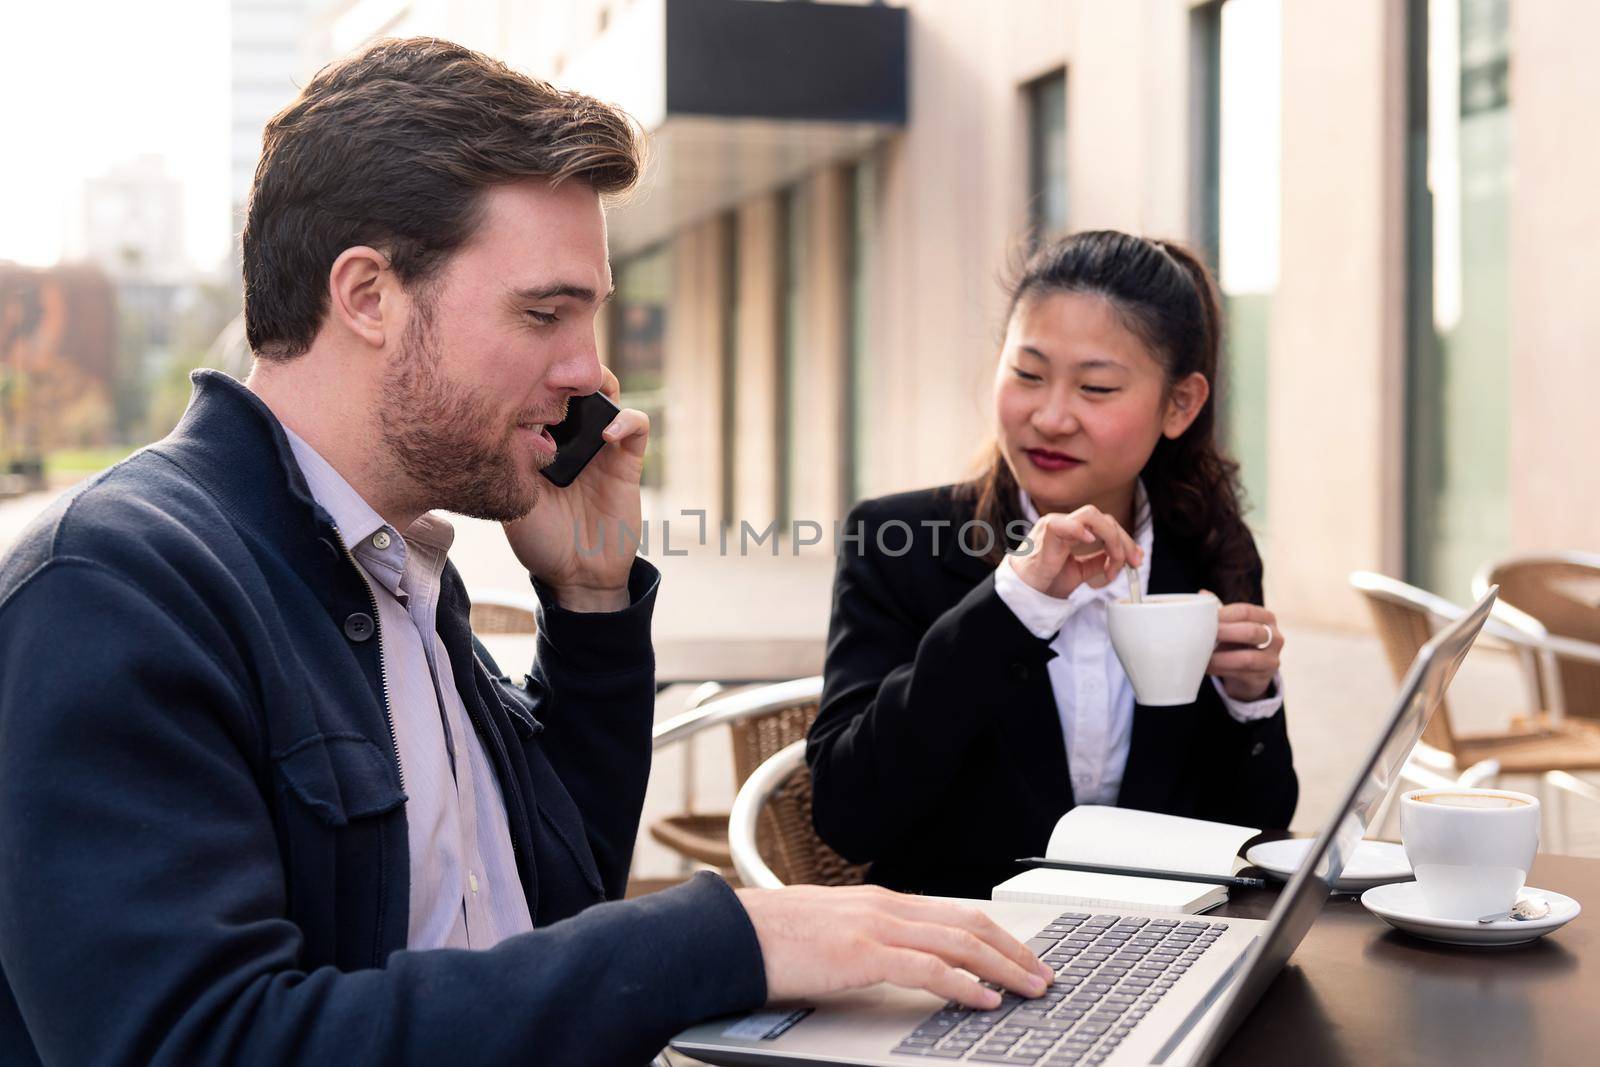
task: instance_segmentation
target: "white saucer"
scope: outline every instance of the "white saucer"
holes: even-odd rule
[[[1358,893],[1375,886],[1412,878],[1413,874],[1403,847],[1395,843],[1369,840],[1362,840],[1356,848],[1334,888],[1338,893]],[[1313,843],[1313,839],[1299,838],[1260,843],[1247,850],[1245,857],[1249,863],[1285,880],[1294,874],[1304,861]]]
[[[1362,894],[1361,901],[1365,907],[1395,928],[1423,939],[1458,945],[1514,945],[1531,941],[1568,923],[1580,913],[1581,908],[1577,901],[1562,894],[1525,886],[1518,899],[1538,898],[1550,903],[1551,912],[1546,918],[1535,920],[1506,919],[1482,925],[1475,921],[1437,918],[1427,913],[1420,887],[1414,882],[1402,882],[1375,887]]]

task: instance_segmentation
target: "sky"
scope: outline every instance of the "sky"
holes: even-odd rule
[[[226,259],[231,236],[228,178],[230,72],[228,6],[225,0],[161,0],[160,4],[107,0],[55,0],[0,4],[0,39],[6,40],[5,61],[0,63],[0,236],[0,259],[49,266],[74,251],[68,237],[81,228],[83,182],[137,156],[154,153],[165,157],[167,173],[183,181],[185,247],[194,266],[212,270]]]

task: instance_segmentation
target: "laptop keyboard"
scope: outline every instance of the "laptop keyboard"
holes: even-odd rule
[[[893,1051],[904,1055],[988,1063],[1036,1064],[1040,1067],[1072,1067],[1103,1062],[1227,928],[1227,923],[1084,914],[1065,912],[1028,942],[1029,947],[1056,971],[1056,980],[1042,997],[1029,1000],[1004,991],[1000,1007],[983,1012],[951,1003],[919,1024]]]

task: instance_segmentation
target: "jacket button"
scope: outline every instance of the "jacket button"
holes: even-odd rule
[[[1011,664],[1011,673],[1014,678],[1019,681],[1024,681],[1028,680],[1030,673],[1029,667],[1023,663],[1018,662]]]
[[[375,631],[374,621],[368,614],[358,612],[350,614],[344,622],[343,627],[346,635],[351,641],[363,642],[369,639]]]
[[[1264,752],[1266,745],[1262,742],[1257,741],[1252,748],[1250,753],[1251,757],[1258,756]]]

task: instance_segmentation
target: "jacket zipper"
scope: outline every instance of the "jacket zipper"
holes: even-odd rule
[[[342,532],[335,526],[335,531],[345,555],[358,575],[368,595],[374,626],[374,637],[379,640],[380,687],[385,719],[388,729],[401,792],[405,792],[404,775],[389,700],[386,663],[381,642],[381,626],[378,602],[369,581],[343,538]],[[516,835],[508,834],[514,859],[521,858]],[[474,653],[475,665],[481,668],[481,664]],[[531,817],[527,817],[530,823],[529,832],[531,832]]]
[[[335,526],[335,531],[345,555],[358,575],[368,595],[374,628],[374,638],[378,640],[380,679],[380,692],[385,720],[388,731],[401,793],[405,792],[404,774],[390,705],[386,662],[381,641],[381,626],[379,605],[370,583],[345,541],[341,531]]]

